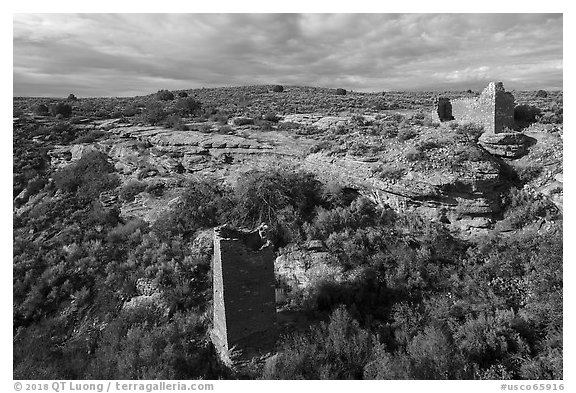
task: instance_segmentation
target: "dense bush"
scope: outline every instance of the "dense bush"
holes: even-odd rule
[[[63,191],[71,193],[75,193],[83,200],[90,201],[98,197],[101,192],[112,189],[117,186],[119,182],[118,178],[114,173],[114,166],[108,160],[107,155],[98,151],[90,151],[82,156],[77,162],[57,171],[54,175],[54,181],[57,188]]]
[[[544,90],[538,90],[535,95],[536,97],[540,98],[544,98],[548,97],[548,93]]]
[[[371,360],[375,352],[381,349],[377,337],[359,326],[358,322],[354,320],[344,308],[340,307],[333,312],[328,323],[322,323],[306,334],[298,334],[283,342],[281,352],[275,357],[270,359],[266,364],[263,375],[263,379],[362,379],[364,365]]]
[[[75,101],[77,100],[76,96],[73,94],[69,94],[69,96],[67,98],[68,100]]]
[[[539,219],[541,219],[549,215],[554,216],[557,214],[557,208],[548,200],[541,198],[536,198],[527,191],[520,189],[512,188],[507,195],[505,199],[506,208],[504,216],[506,220],[511,226],[512,228],[519,229]]]
[[[192,182],[188,184],[184,193],[176,205],[164,216],[154,223],[153,228],[156,233],[163,239],[168,239],[172,236],[180,235],[187,237],[192,236],[197,229],[208,227],[213,227],[224,223],[229,215],[232,208],[232,201],[229,196],[229,190],[212,180],[203,180],[205,181]]]
[[[522,104],[524,105],[519,105],[514,108],[514,117],[515,121],[522,122],[532,123],[536,121],[541,114],[541,110],[535,106]]]
[[[271,239],[278,246],[284,246],[288,241],[299,238],[300,233],[291,231],[290,227],[294,227],[290,222],[297,223],[307,219],[313,212],[315,207],[320,201],[321,185],[312,174],[298,172],[287,169],[280,168],[275,170],[263,171],[252,171],[245,174],[239,180],[234,190],[236,202],[233,212],[234,219],[238,224],[249,227],[255,227],[262,223],[267,223],[271,230]]]
[[[142,114],[144,121],[152,125],[156,125],[160,123],[165,120],[168,114],[165,110],[163,105],[158,102],[149,102],[144,110]]]
[[[58,104],[54,104],[50,105],[49,110],[51,115],[55,117],[58,116],[64,117],[66,118],[71,116],[72,112],[72,108],[70,105],[63,103],[56,103]]]
[[[281,85],[275,85],[272,87],[272,91],[275,92],[282,92],[284,91],[284,87]]]
[[[77,132],[76,128],[72,126],[69,122],[61,121],[53,125],[49,130],[50,134],[50,138],[54,143],[67,144],[74,140],[77,136]]]
[[[347,93],[348,92],[344,89],[342,88],[338,88],[335,90],[335,94],[338,95],[346,95]]]
[[[418,137],[418,131],[413,128],[400,128],[397,134],[397,138],[401,141],[404,141],[415,138],[417,135]]]
[[[183,119],[178,115],[174,114],[170,114],[160,123],[165,127],[180,131],[185,131],[189,130],[188,126],[184,123]]]
[[[122,115],[126,117],[132,117],[136,115],[140,114],[140,107],[133,105],[130,106],[122,110]]]
[[[188,97],[188,93],[184,91],[180,91],[178,94],[179,97],[184,98]]]
[[[42,116],[48,116],[50,112],[48,106],[47,106],[44,104],[39,104],[34,107],[33,112],[35,115]]]
[[[156,97],[158,100],[165,101],[171,101],[175,98],[173,93],[167,90],[160,90],[156,93]]]
[[[278,122],[279,120],[279,118],[275,112],[270,111],[270,112],[265,113],[262,117],[263,120],[271,122]]]
[[[182,98],[177,101],[175,107],[177,112],[182,116],[189,116],[197,114],[201,110],[202,104],[198,101],[191,97],[185,97],[187,98]]]
[[[92,143],[106,135],[106,132],[102,130],[91,130],[77,137],[73,142],[73,143],[77,144],[88,143]]]

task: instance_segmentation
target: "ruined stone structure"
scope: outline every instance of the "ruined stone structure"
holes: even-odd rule
[[[438,100],[438,104],[437,111],[440,121],[449,121],[454,120],[454,118],[452,112],[452,106],[449,98],[444,97],[440,97]]]
[[[267,239],[266,226],[262,225],[253,231],[238,230],[225,226],[214,228],[213,292],[214,301],[212,340],[218,351],[224,356],[234,347],[241,349],[245,346],[251,346],[261,340],[265,332],[269,335],[274,332],[276,324],[274,255],[272,243]]]
[[[443,121],[455,119],[457,121],[463,123],[471,122],[483,125],[486,133],[494,134],[503,132],[507,128],[512,129],[514,125],[514,110],[515,104],[513,95],[504,89],[502,82],[490,82],[479,97],[465,98],[450,100],[444,97],[439,98],[438,103],[438,115],[440,120]]]

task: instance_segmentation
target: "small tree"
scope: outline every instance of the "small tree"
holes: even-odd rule
[[[177,111],[183,116],[187,116],[195,114],[201,109],[202,105],[200,102],[191,97],[185,97],[187,98],[182,98],[177,101],[176,106]]]
[[[73,94],[69,94],[68,98],[67,99],[72,101],[76,101],[77,99],[77,97]]]
[[[159,90],[156,94],[157,99],[160,100],[165,101],[169,101],[174,100],[174,94],[171,92],[167,90]]]
[[[183,91],[182,91],[178,93],[178,96],[182,98],[184,98],[188,97],[188,93]]]
[[[273,85],[272,91],[275,92],[283,92],[284,90],[283,86],[281,85],[275,85],[274,87]]]
[[[544,90],[538,90],[536,93],[536,97],[542,98],[546,98],[548,95],[548,93]]]
[[[347,91],[345,89],[341,88],[337,88],[335,94],[338,95],[346,95],[347,93]]]
[[[157,102],[150,102],[146,107],[143,113],[144,120],[152,125],[156,125],[162,121],[166,118],[168,114],[164,109],[163,105]]]

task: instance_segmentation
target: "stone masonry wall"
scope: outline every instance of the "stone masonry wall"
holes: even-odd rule
[[[227,227],[220,227],[215,229],[214,244],[214,268],[213,272],[214,292],[214,325],[212,336],[214,343],[219,350],[227,351],[236,345],[241,346],[241,342],[258,333],[274,329],[276,321],[274,261],[273,245],[261,235],[262,231],[243,231],[231,229]]]
[[[452,114],[457,122],[470,122],[483,125],[486,133],[500,133],[506,128],[512,129],[514,125],[514,98],[512,94],[505,91],[502,82],[491,82],[483,91],[479,97],[475,98],[465,98],[452,100]]]

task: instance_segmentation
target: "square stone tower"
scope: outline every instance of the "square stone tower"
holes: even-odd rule
[[[494,134],[504,132],[505,128],[513,129],[514,123],[514,112],[515,102],[514,97],[510,92],[506,92],[502,82],[490,82],[488,86],[484,89],[479,97],[456,99],[451,101],[452,115],[457,122],[469,122],[483,125],[486,133]],[[439,100],[439,106],[438,108],[440,116],[440,104],[446,106],[445,102]]]
[[[213,303],[214,301],[212,340],[218,351],[223,355],[234,347],[241,348],[245,346],[253,346],[263,339],[264,332],[275,332],[276,321],[274,259],[273,244],[267,239],[266,226],[262,225],[255,230],[251,231],[234,229],[227,226],[218,227],[214,229],[213,292]]]

